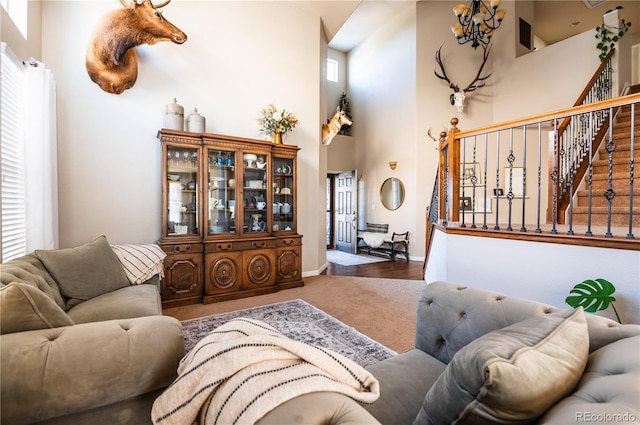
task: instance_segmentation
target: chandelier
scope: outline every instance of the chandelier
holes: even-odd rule
[[[453,11],[458,19],[458,23],[452,24],[451,29],[459,44],[465,44],[471,42],[474,49],[481,44],[488,45],[494,32],[500,25],[506,13],[506,9],[497,9],[501,0],[472,0],[469,6],[461,4],[454,7]]]

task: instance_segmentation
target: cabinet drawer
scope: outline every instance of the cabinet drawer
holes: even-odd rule
[[[301,237],[281,237],[283,238],[278,238],[276,241],[276,247],[301,246]]]
[[[169,255],[176,254],[181,254],[202,253],[204,250],[204,245],[201,243],[182,243],[178,244],[161,244],[161,248]]]
[[[276,243],[275,239],[260,239],[256,240],[246,240],[224,241],[214,242],[206,244],[206,253],[215,252],[228,252],[249,250],[258,249],[267,249],[276,247]]]

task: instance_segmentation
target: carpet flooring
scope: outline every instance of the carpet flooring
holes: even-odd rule
[[[374,263],[380,262],[389,261],[391,260],[389,258],[379,257],[370,255],[362,254],[357,255],[337,250],[327,250],[327,261],[345,266],[349,266]]]
[[[421,280],[387,279],[343,276],[321,276],[304,277],[304,286],[258,296],[208,304],[198,304],[164,309],[163,313],[182,321],[195,318],[265,305],[290,300],[301,299],[394,351],[400,353],[414,347],[417,302],[426,283]]]
[[[250,318],[260,320],[270,325],[283,334],[294,340],[329,349],[342,355],[365,367],[396,355],[393,351],[343,323],[303,300],[293,300],[199,318],[183,321],[183,332],[187,351],[191,350],[198,342],[219,326],[231,320],[241,318]]]

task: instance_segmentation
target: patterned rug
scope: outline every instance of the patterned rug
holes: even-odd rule
[[[291,339],[323,347],[335,351],[365,367],[398,354],[301,299],[257,307],[183,321],[183,332],[187,352],[191,350],[198,342],[216,328],[230,320],[241,317],[257,319],[267,323]]]
[[[327,261],[333,263],[338,264],[344,266],[349,266],[373,263],[379,262],[390,261],[388,257],[386,258],[363,254],[359,254],[357,255],[337,250],[327,250]]]

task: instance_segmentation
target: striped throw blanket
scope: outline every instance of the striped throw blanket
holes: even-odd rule
[[[164,266],[163,261],[167,254],[158,245],[154,244],[139,245],[135,244],[129,244],[127,245],[111,245],[112,249],[116,254],[125,271],[126,276],[132,284],[139,284],[145,282],[154,275],[158,274],[160,278],[164,278]]]
[[[325,391],[342,393],[362,403],[373,403],[379,396],[379,382],[366,370],[351,360],[329,350],[289,339],[267,324],[258,320],[241,318],[230,321],[219,327],[201,341],[182,359],[178,368],[178,378],[154,402],[151,415],[154,424],[168,425],[209,424],[229,425],[236,424],[253,424],[271,410],[288,400],[307,393]]]

